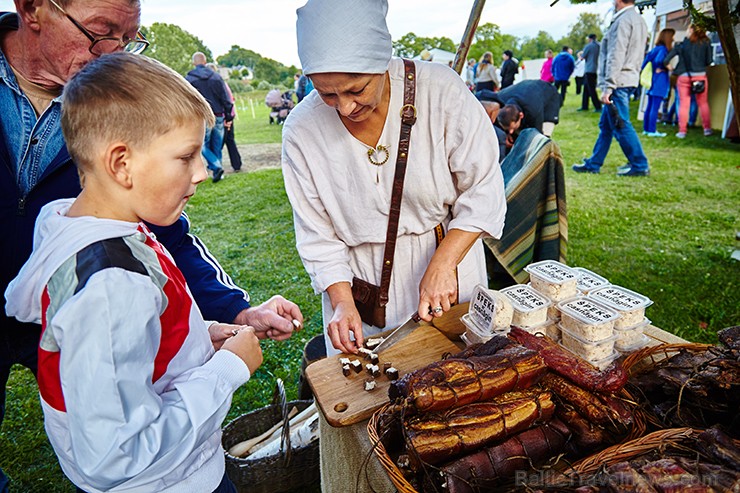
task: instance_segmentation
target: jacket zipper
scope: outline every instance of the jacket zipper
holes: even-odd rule
[[[25,207],[26,203],[26,196],[19,198],[18,203],[17,215],[22,217],[26,215]]]

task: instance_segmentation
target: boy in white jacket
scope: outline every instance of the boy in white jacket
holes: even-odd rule
[[[42,323],[38,378],[46,431],[64,472],[81,492],[228,492],[236,490],[226,476],[220,426],[229,409],[233,392],[246,382],[263,361],[258,339],[267,336],[247,326],[205,323],[178,267],[142,221],[164,226],[175,222],[198,185],[208,177],[200,154],[206,125],[213,125],[213,114],[206,100],[178,74],[158,62],[137,54],[117,53],[101,57],[84,67],[64,88],[62,126],[68,148],[79,169],[83,190],[76,199],[57,200],[44,207],[36,224],[33,254],[6,292],[8,314],[26,322]]]

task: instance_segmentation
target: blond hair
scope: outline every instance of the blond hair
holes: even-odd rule
[[[63,90],[61,124],[68,151],[75,162],[83,168],[93,166],[97,146],[121,141],[133,147],[146,147],[154,139],[188,122],[201,121],[213,127],[215,119],[210,106],[200,93],[178,73],[157,61],[142,55],[119,52],[102,56],[88,64],[70,80]]]

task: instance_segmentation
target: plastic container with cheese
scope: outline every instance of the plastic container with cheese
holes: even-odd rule
[[[598,342],[613,336],[615,323],[619,316],[617,312],[589,298],[583,296],[558,303],[561,314],[561,326],[584,340],[591,342]]]
[[[577,282],[577,289],[581,292],[585,294],[595,289],[612,284],[607,279],[583,267],[573,267],[573,270],[577,271],[580,275]]]
[[[557,302],[572,298],[577,295],[577,283],[580,273],[562,263],[552,260],[545,260],[528,265],[523,269],[530,274],[530,281],[532,288],[548,297],[551,300]]]
[[[526,329],[530,327],[535,327],[544,323],[548,320],[547,311],[551,305],[551,301],[528,285],[519,284],[501,290],[501,293],[505,295],[509,300],[513,308],[513,315],[511,325]]]
[[[611,285],[599,288],[589,292],[587,296],[592,299],[618,312],[620,316],[615,323],[615,328],[625,328],[632,327],[641,323],[645,317],[645,309],[652,304],[651,300],[645,296],[617,285]]]

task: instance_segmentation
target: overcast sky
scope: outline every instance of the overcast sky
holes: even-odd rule
[[[305,0],[186,0],[142,0],[142,25],[160,22],[175,24],[201,39],[215,56],[223,55],[235,44],[288,65],[299,65],[296,46],[295,31],[296,9],[305,4]],[[520,36],[535,36],[540,29],[549,32],[556,40],[566,34],[581,12],[591,12],[604,16],[612,6],[612,0],[599,0],[596,4],[582,5],[571,5],[569,0],[560,0],[554,7],[548,7],[552,0],[487,0],[480,23],[492,22],[499,25],[504,33]],[[388,24],[393,40],[398,39],[409,32],[426,37],[446,36],[459,44],[474,0],[389,0]],[[0,0],[0,8],[4,11],[14,9],[12,0]],[[652,26],[652,10],[648,10],[646,18],[648,26]]]

